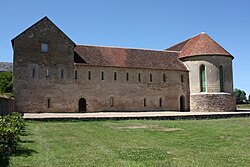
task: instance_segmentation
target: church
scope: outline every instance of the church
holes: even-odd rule
[[[221,46],[205,33],[201,33],[164,50],[157,50],[119,47],[112,47],[85,45],[80,45],[75,43],[47,17],[44,17],[16,37],[11,41],[14,52],[13,75],[13,89],[15,100],[15,107],[17,112],[30,112],[37,113],[41,112],[52,113],[62,112],[73,113],[83,112],[128,111],[179,111],[202,112],[214,112],[235,111],[235,100],[233,94],[232,61],[234,57]]]

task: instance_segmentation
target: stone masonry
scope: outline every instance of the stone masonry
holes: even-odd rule
[[[232,111],[236,108],[232,94],[233,87],[232,68],[232,61],[233,57],[207,35],[203,33],[191,38],[165,50],[159,51],[155,50],[81,45],[77,45],[67,36],[50,20],[46,16],[12,40],[12,44],[14,52],[14,84],[13,88],[15,99],[15,107],[18,112],[29,112],[33,113],[44,112],[69,112],[73,113],[78,112],[123,111],[162,111],[160,110],[179,111],[209,112]],[[202,64],[206,67],[206,77],[204,82],[206,87],[206,92],[201,92],[200,87],[200,73],[199,69]],[[222,67],[224,76],[218,69]],[[220,90],[223,84],[224,90]]]

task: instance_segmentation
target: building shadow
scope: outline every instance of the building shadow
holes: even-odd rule
[[[19,156],[26,156],[24,157],[32,156],[32,154],[37,153],[38,153],[38,152],[32,149],[22,146],[20,146],[20,143],[33,143],[33,141],[27,140],[20,140],[18,143],[18,144],[15,149],[7,153],[8,152],[2,152],[4,151],[0,150],[0,167],[8,167],[10,162],[10,158],[12,157]]]

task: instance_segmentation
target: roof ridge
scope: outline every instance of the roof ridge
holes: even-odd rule
[[[201,33],[197,35],[190,38],[187,43],[183,46],[181,50],[180,56],[179,58],[189,57],[191,56],[208,55],[221,55],[234,57],[227,51],[218,43],[206,33],[205,32],[201,32]]]
[[[173,45],[172,46],[165,49],[166,50],[167,50],[181,44],[185,42],[187,43],[189,40],[201,34],[208,34],[205,32],[201,32],[198,34],[194,35],[189,38],[178,43]],[[184,46],[182,48],[186,45],[184,43]]]
[[[115,46],[109,46],[99,45],[85,44],[75,44],[78,46],[88,46],[92,47],[90,46],[95,47],[109,48],[118,49],[127,49],[142,50],[152,51],[167,52],[164,50],[153,49],[143,48],[135,48],[129,47]]]

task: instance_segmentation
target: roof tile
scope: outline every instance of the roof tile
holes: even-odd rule
[[[119,48],[108,47],[94,46],[80,45],[75,46],[75,52],[88,64],[100,66],[126,67],[135,68],[141,68],[160,69],[173,70],[188,71],[186,67],[183,62],[178,59],[178,52],[164,51],[147,50],[141,49]]]
[[[165,50],[168,51],[180,51],[180,53],[179,58],[183,58],[187,57],[203,55],[216,55],[229,56],[233,58],[234,57],[221,46],[205,33],[201,33],[187,40],[173,46]]]

